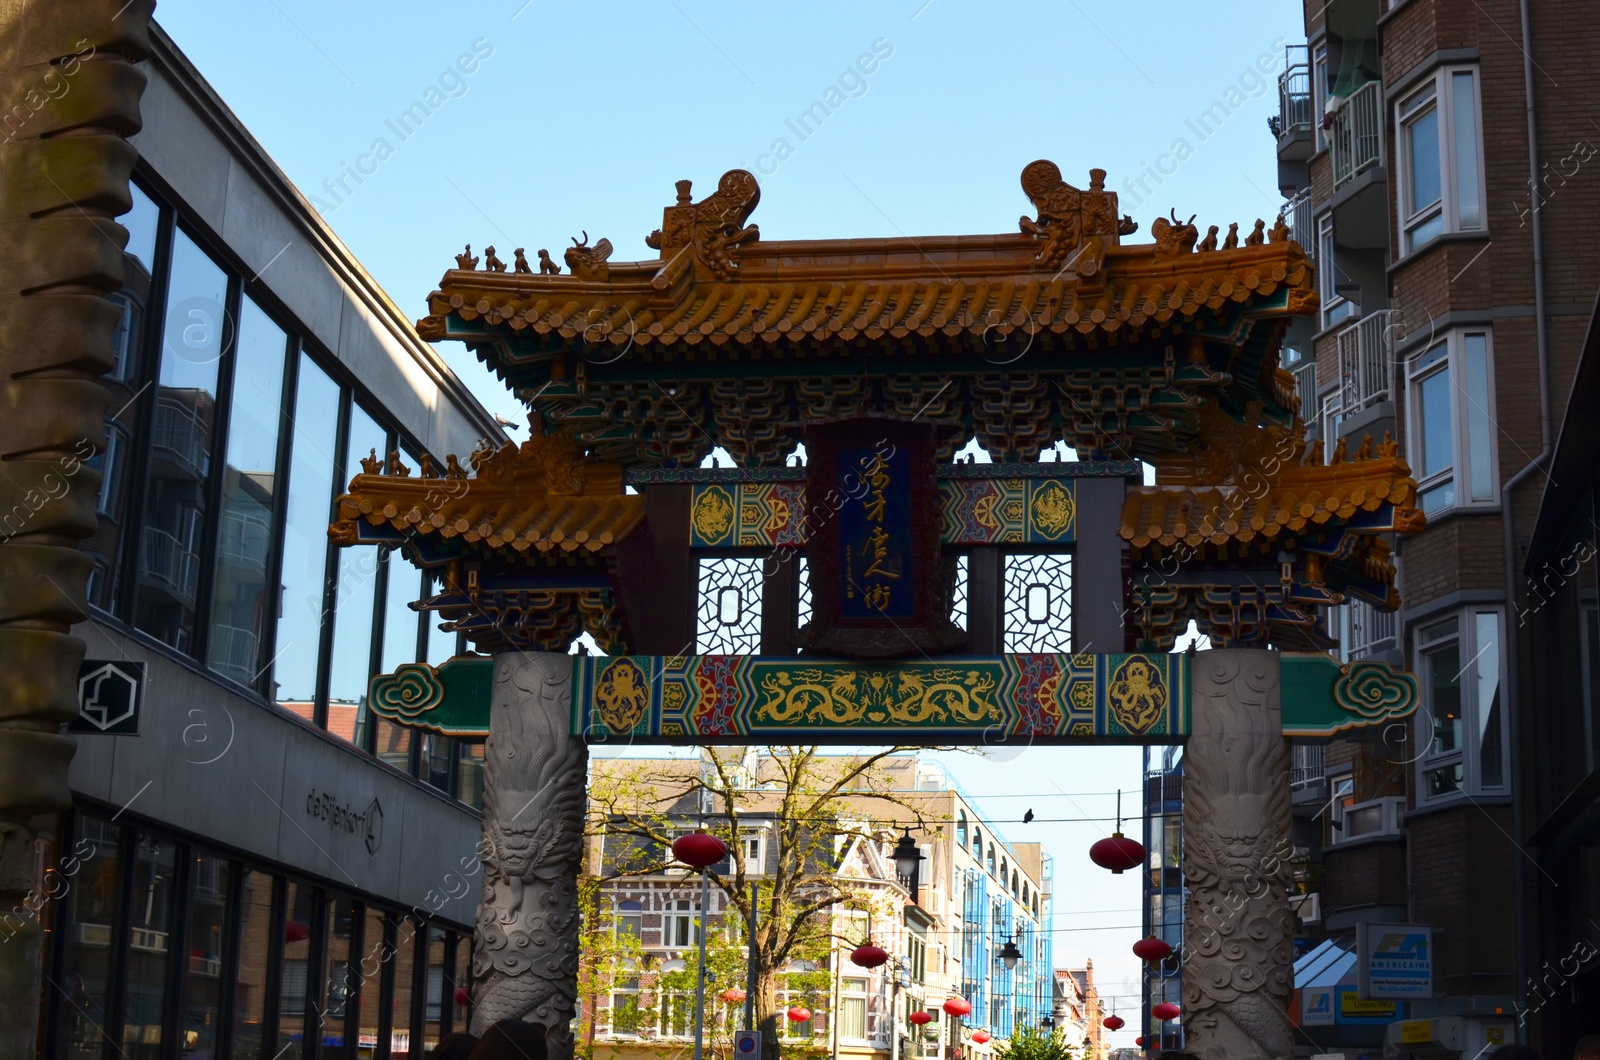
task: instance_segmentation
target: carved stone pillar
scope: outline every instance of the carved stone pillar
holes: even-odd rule
[[[0,281],[0,926],[0,1060],[34,1057],[40,992],[41,890],[32,845],[37,815],[59,811],[70,803],[67,773],[76,744],[60,730],[77,712],[77,677],[85,645],[69,631],[86,617],[86,590],[92,562],[76,545],[99,528],[94,506],[100,475],[81,463],[89,449],[103,445],[107,393],[95,377],[113,367],[112,339],[120,313],[104,295],[122,286],[125,230],[113,219],[130,208],[129,177],[138,154],[125,138],[138,131],[144,73],[132,63],[147,51],[151,0],[0,1]]]
[[[1191,736],[1184,755],[1184,875],[1190,891],[1185,921],[1183,1014],[1187,1051],[1205,1060],[1280,1060],[1291,1056],[1291,1027],[1286,1009],[1292,986],[1292,917],[1285,898],[1291,878],[1289,751],[1281,730],[1279,655],[1263,650],[1211,650],[1193,656]]]
[[[574,1050],[569,1024],[576,1011],[579,913],[577,883],[583,847],[587,752],[585,744],[570,734],[572,657],[560,653],[506,653],[495,657],[491,721],[486,747],[483,829],[484,895],[477,913],[473,970],[475,1002],[470,1030],[479,1036],[496,1020],[514,1018],[546,1025],[551,1060],[569,1060]]]

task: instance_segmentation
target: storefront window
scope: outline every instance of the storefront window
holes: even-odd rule
[[[130,1060],[157,1060],[164,1055],[163,1026],[169,976],[170,945],[176,910],[176,845],[139,832],[134,845],[131,886],[130,919],[126,953],[126,980],[121,1051]]]
[[[386,918],[381,911],[369,908],[366,912],[362,937],[361,954],[357,969],[360,978],[359,1009],[357,1018],[353,1021],[356,1031],[356,1045],[359,1052],[348,1055],[370,1058],[379,1056],[380,1014],[383,1010],[383,986],[384,972],[394,959],[392,940],[386,937]],[[403,1014],[396,1011],[395,1015],[403,1021]]]
[[[196,853],[191,861],[184,947],[189,955],[183,1003],[179,1056],[196,1060],[209,1060],[216,1055],[224,978],[223,957],[225,937],[228,929],[232,874],[230,862],[213,856]]]
[[[313,889],[301,883],[290,883],[288,889],[283,934],[283,949],[278,1010],[278,1030],[272,1060],[299,1060],[304,1054],[304,1040],[310,982],[310,960],[312,952],[312,931],[317,911],[316,896]]]
[[[240,935],[235,966],[233,1032],[233,1060],[262,1060],[262,1032],[266,1016],[267,978],[272,921],[273,877],[263,872],[246,871],[243,876],[240,894]]]
[[[357,1060],[357,1053],[348,1033],[348,1027],[358,1013],[361,978],[360,959],[362,942],[358,934],[362,925],[360,908],[352,900],[340,898],[329,904],[327,912],[327,942],[325,962],[325,995],[315,1014],[323,1060]]]
[[[81,813],[70,852],[79,867],[60,909],[59,929],[64,932],[64,960],[51,978],[60,990],[57,1053],[65,1060],[99,1060],[105,1052],[105,1027],[111,1018],[111,989],[122,872],[117,827],[107,822]]]
[[[437,1045],[441,1036],[449,1031],[444,1029],[445,1013],[446,939],[445,931],[429,926],[427,935],[426,1004],[423,1051],[430,1054]]]
[[[464,741],[457,741],[459,752],[457,783],[457,796],[459,800],[481,811],[482,810],[485,743],[481,741]]]
[[[304,353],[300,358],[292,433],[286,521],[282,549],[282,588],[273,667],[275,684],[274,699],[282,706],[309,720],[313,717],[324,602],[330,508],[334,486],[334,452],[340,400],[339,387]]]
[[[237,348],[222,488],[222,515],[208,643],[209,666],[243,685],[256,686],[264,660],[266,621],[275,614],[276,595],[268,592],[268,574],[272,561],[273,519],[278,492],[276,471],[287,336],[254,302],[244,298],[241,309],[240,338]]]
[[[398,923],[395,952],[394,1032],[391,1048],[391,1060],[409,1060],[422,1055],[420,1050],[413,1051],[414,1033],[420,1030],[423,1015],[420,997],[417,992],[417,950],[422,929],[417,920],[407,916]]]

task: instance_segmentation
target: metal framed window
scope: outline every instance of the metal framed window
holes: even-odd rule
[[[1340,273],[1337,261],[1333,213],[1329,212],[1317,217],[1317,244],[1316,253],[1319,293],[1322,306],[1322,325],[1327,327],[1360,313],[1360,306],[1340,293],[1338,281]]]
[[[1422,682],[1424,705],[1418,716],[1418,744],[1424,751],[1418,762],[1418,801],[1426,803],[1461,797],[1503,794],[1508,790],[1507,721],[1502,701],[1501,677],[1504,654],[1502,616],[1498,609],[1473,607],[1417,630],[1414,636],[1418,671]]]
[[[1490,507],[1498,504],[1497,431],[1495,427],[1492,344],[1490,331],[1454,330],[1416,356],[1408,365],[1409,456],[1419,485],[1419,504],[1426,515],[1454,507]]]
[[[1486,212],[1481,108],[1477,67],[1445,67],[1395,105],[1398,164],[1398,211],[1402,236],[1402,253],[1410,253],[1445,233],[1481,231],[1486,228]]]
[[[700,559],[697,616],[697,651],[702,654],[742,655],[759,653],[761,649],[763,562],[762,557],[742,556],[708,556]]]

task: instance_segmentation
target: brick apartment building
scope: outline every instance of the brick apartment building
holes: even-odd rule
[[[1290,45],[1275,122],[1280,184],[1295,237],[1316,259],[1322,301],[1319,316],[1290,331],[1283,359],[1298,377],[1303,417],[1329,453],[1392,433],[1411,465],[1429,526],[1398,546],[1401,609],[1389,615],[1357,603],[1332,610],[1330,626],[1348,657],[1379,657],[1419,674],[1425,701],[1408,731],[1294,749],[1298,844],[1308,855],[1309,900],[1297,901],[1304,951],[1327,942],[1347,947],[1360,921],[1433,926],[1435,998],[1402,1004],[1389,1016],[1367,1009],[1300,1024],[1313,1052],[1377,1044],[1393,1019],[1461,1019],[1468,1025],[1529,1009],[1525,1038],[1547,1055],[1570,1055],[1572,1038],[1600,1027],[1545,1026],[1579,998],[1571,979],[1545,991],[1565,998],[1535,1010],[1530,981],[1573,946],[1581,927],[1600,943],[1600,915],[1584,924],[1583,899],[1563,898],[1567,924],[1540,924],[1539,896],[1579,887],[1580,873],[1556,879],[1530,838],[1562,793],[1597,779],[1592,737],[1565,788],[1544,777],[1555,726],[1571,714],[1571,743],[1595,727],[1594,707],[1560,703],[1533,666],[1525,614],[1544,597],[1531,591],[1522,571],[1600,279],[1600,127],[1593,119],[1592,57],[1600,46],[1600,6],[1530,0],[1306,0],[1306,44]]]

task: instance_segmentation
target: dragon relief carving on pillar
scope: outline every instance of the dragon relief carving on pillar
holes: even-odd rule
[[[1289,752],[1281,730],[1278,657],[1274,653],[1248,650],[1213,650],[1194,654],[1192,735],[1185,751],[1184,868],[1189,894],[1184,937],[1184,1020],[1188,1051],[1202,1060],[1277,1060],[1291,1056],[1292,1032],[1286,1009],[1291,990],[1293,917],[1285,899],[1291,878]]]
[[[585,744],[570,734],[571,663],[569,656],[544,653],[506,653],[495,659],[491,722],[486,744],[482,850],[486,851],[483,900],[477,912],[473,974],[476,1003],[472,1012],[472,1034],[480,1035],[498,1019],[514,1018],[545,1025],[552,1059],[567,1060],[574,1052],[569,1024],[576,1011],[579,918],[577,878],[581,862],[587,755]]]

